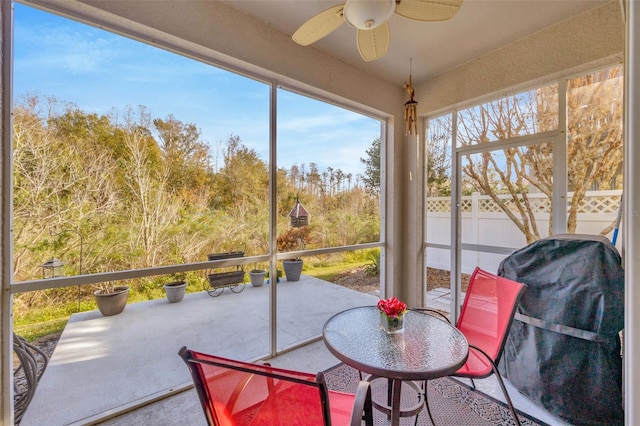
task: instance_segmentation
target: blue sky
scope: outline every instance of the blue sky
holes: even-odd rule
[[[127,107],[145,106],[153,118],[164,119],[170,114],[184,123],[194,123],[201,131],[201,139],[211,146],[215,161],[216,153],[231,135],[239,136],[244,144],[253,149],[266,161],[268,157],[269,86],[259,82],[83,24],[20,4],[15,4],[14,39],[14,95],[18,100],[25,95],[52,96],[63,102],[71,102],[85,112],[103,114],[123,113]],[[366,157],[365,151],[380,134],[380,122],[356,113],[279,89],[278,106],[278,161],[280,168],[316,162],[322,171],[330,167],[355,175],[364,171],[360,158]]]

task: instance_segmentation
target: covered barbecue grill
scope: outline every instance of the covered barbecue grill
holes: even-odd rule
[[[515,252],[500,263],[498,275],[527,284],[501,360],[500,370],[516,388],[555,415],[573,424],[587,425],[624,424],[622,393],[622,363],[619,334],[624,326],[624,274],[619,253],[608,240],[599,235],[557,235],[537,241]]]

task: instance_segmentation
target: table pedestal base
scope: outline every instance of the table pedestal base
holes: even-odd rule
[[[373,385],[373,382],[379,380],[387,380],[387,399],[386,403],[374,400],[373,398],[372,402],[373,406],[379,411],[386,414],[390,418],[392,426],[399,424],[400,417],[410,417],[418,414],[423,409],[424,401],[424,395],[420,385],[412,381],[404,381],[396,379],[392,379],[370,375],[365,379]],[[403,384],[416,392],[417,401],[415,405],[408,407],[401,407],[401,393]]]

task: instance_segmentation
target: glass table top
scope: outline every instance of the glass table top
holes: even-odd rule
[[[323,331],[324,341],[330,351],[343,362],[361,371],[378,376],[404,380],[426,380],[452,374],[465,363],[468,353],[468,344],[466,338],[454,327],[446,322],[431,315],[416,311],[406,312],[404,319],[404,333],[389,334],[380,328],[379,311],[376,306],[366,306],[347,310],[335,315],[326,322]]]

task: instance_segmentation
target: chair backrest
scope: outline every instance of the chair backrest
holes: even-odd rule
[[[484,351],[497,363],[501,355],[521,296],[525,289],[526,285],[493,274],[476,267],[471,277],[459,319],[456,326],[465,336],[470,344],[478,347]]]
[[[210,425],[221,426],[264,425],[331,425],[328,402],[328,392],[321,372],[317,375],[282,369],[264,365],[233,360],[193,351],[183,347],[180,351],[180,355],[189,367],[201,404]]]

